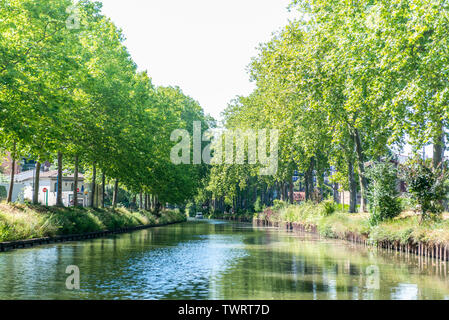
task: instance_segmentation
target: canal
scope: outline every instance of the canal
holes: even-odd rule
[[[445,299],[449,298],[448,269],[445,263],[420,257],[374,249],[338,240],[320,239],[313,235],[293,233],[275,229],[254,227],[250,224],[203,220],[189,222],[86,241],[47,245],[34,248],[0,253],[0,299]],[[66,268],[72,264],[80,268],[80,290],[70,290],[66,289]]]

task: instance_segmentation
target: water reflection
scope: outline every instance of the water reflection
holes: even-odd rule
[[[446,263],[402,253],[382,251],[345,242],[322,239],[306,234],[296,234],[270,229],[254,228],[247,224],[227,223],[220,221],[191,221],[183,224],[151,229],[95,240],[44,246],[33,249],[19,250],[0,254],[0,299],[7,299],[335,299],[445,299],[449,297]],[[81,291],[70,291],[65,288],[65,270],[68,265],[78,265],[81,272]]]

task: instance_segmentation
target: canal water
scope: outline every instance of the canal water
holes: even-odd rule
[[[34,248],[0,253],[0,299],[449,299],[449,271],[445,263],[415,256],[380,250],[337,240],[321,239],[309,234],[301,234],[269,228],[254,227],[250,224],[203,220],[190,222],[86,241],[47,245]],[[78,266],[80,273],[80,290],[70,290],[66,289],[67,266]]]

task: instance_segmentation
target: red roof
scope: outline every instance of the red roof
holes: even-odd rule
[[[294,192],[294,201],[305,201],[305,192]]]

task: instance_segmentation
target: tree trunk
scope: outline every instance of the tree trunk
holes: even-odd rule
[[[63,156],[61,152],[58,152],[57,159],[58,172],[57,185],[57,193],[56,206],[63,206],[62,195],[62,188],[63,172],[62,167],[63,163]]]
[[[357,184],[354,175],[353,161],[351,158],[348,162],[348,175],[350,194],[349,213],[354,213],[356,212],[357,192]]]
[[[360,187],[361,195],[361,199],[360,212],[367,212],[367,200],[366,196],[367,186],[367,180],[365,176],[364,158],[361,141],[360,135],[357,129],[355,129],[354,136],[355,143],[356,147],[357,160],[358,164],[358,170]]]
[[[305,173],[304,171],[304,186],[305,196],[305,200],[308,201],[310,200],[309,181],[309,176],[308,169]]]
[[[440,135],[433,139],[435,140],[433,146],[433,166],[434,168],[438,168],[442,163],[445,149],[445,139],[444,130]]]
[[[97,177],[96,168],[96,164],[94,161],[93,165],[92,182],[92,189],[91,200],[90,207],[93,208],[95,207],[95,203],[96,189],[97,186],[96,181],[96,175]]]
[[[105,191],[106,187],[105,185],[106,183],[106,179],[104,171],[102,173],[102,187],[101,204],[101,208],[105,209],[105,195],[106,189]]]
[[[74,180],[74,184],[73,195],[73,206],[76,207],[78,206],[78,180],[79,158],[77,154],[75,157]]]
[[[250,209],[251,197],[251,191],[250,184],[248,184],[247,188],[246,199],[245,206],[248,211]]]
[[[157,216],[159,216],[160,210],[161,212],[161,205],[160,203],[157,195],[156,194],[154,198],[155,204],[155,209],[154,211]]]
[[[39,204],[39,191],[40,185],[39,187],[40,177],[40,172],[41,164],[40,162],[36,162],[34,183],[33,198],[33,204],[35,205]]]
[[[137,195],[135,194],[134,193],[132,205],[132,209],[134,210],[138,208],[137,203]]]
[[[257,200],[257,185],[255,185],[254,188],[253,203],[255,204]]]
[[[281,201],[285,201],[284,185],[284,183],[282,182],[280,182],[280,186],[281,190],[280,199]]]
[[[313,200],[314,186],[313,176],[314,164],[314,158],[311,158],[310,161],[309,167],[306,173],[307,177],[307,182],[306,193],[308,190],[308,195],[307,200]]]
[[[319,201],[321,202],[324,198],[324,173],[322,172],[317,172],[317,184],[319,184],[318,190],[319,188],[320,197]]]
[[[291,176],[290,181],[290,204],[293,204],[294,202],[294,187],[293,176]]]
[[[333,194],[334,202],[338,204],[339,203],[338,190],[338,185],[337,183],[333,183]]]
[[[15,173],[16,161],[16,143],[14,140],[13,145],[13,151],[10,155],[11,159],[11,165],[10,182],[9,191],[8,189],[7,203],[11,203],[12,201],[13,192],[14,184]]]
[[[140,201],[139,206],[140,210],[143,210],[143,195],[141,191],[139,195]]]
[[[149,200],[149,196],[146,192],[145,195],[145,210],[148,211],[150,210]]]
[[[113,199],[112,204],[113,208],[116,208],[117,204],[118,195],[119,181],[120,180],[116,179],[115,182],[113,194]]]

